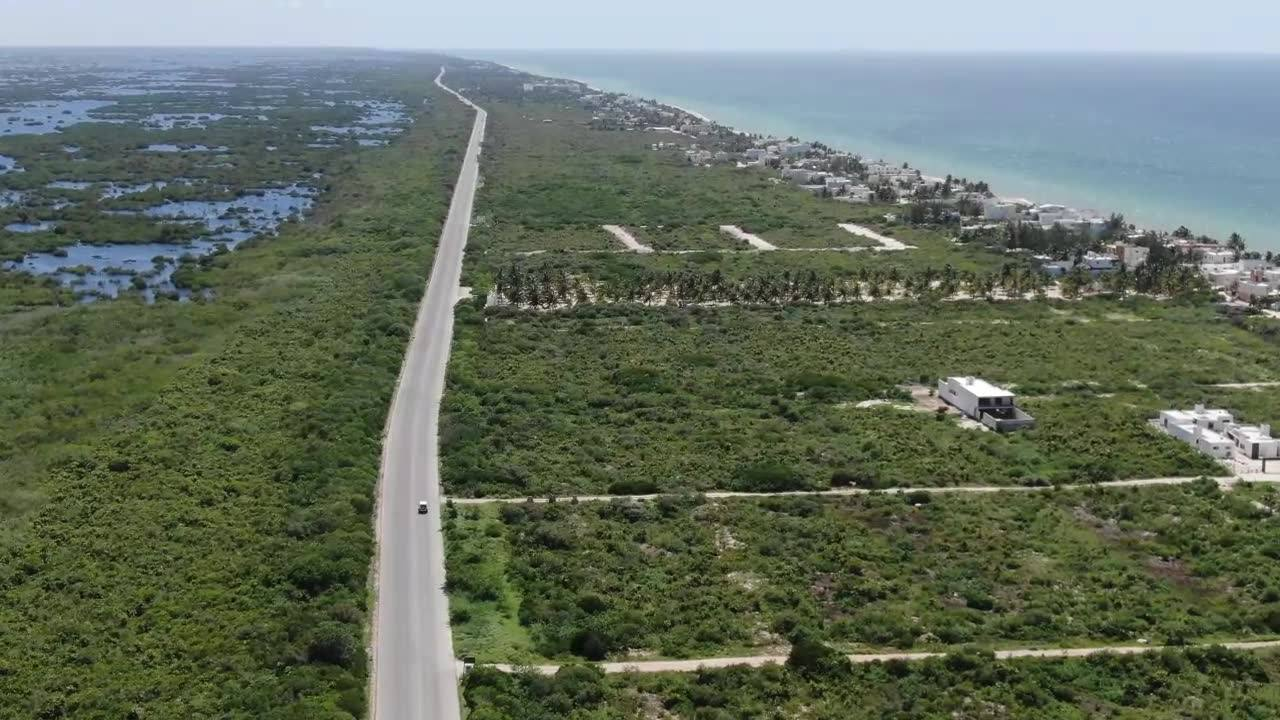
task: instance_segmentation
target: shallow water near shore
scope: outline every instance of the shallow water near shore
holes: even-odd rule
[[[1222,236],[1238,230],[1255,250],[1280,250],[1280,205],[1274,197],[1280,182],[1280,57],[1021,55],[806,54],[561,52],[466,53],[536,73],[582,80],[600,88],[658,98],[694,110],[741,129],[818,140],[874,158],[908,162],[928,173],[988,180],[998,194],[1124,213],[1133,221],[1170,230],[1183,223],[1196,231]]]

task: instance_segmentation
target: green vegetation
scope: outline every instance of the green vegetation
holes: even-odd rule
[[[384,57],[377,63],[346,66],[390,93],[414,94],[417,124],[388,152],[335,150],[327,195],[311,219],[192,266],[192,282],[214,289],[210,298],[188,303],[127,299],[66,308],[36,303],[62,298],[41,283],[4,276],[0,298],[17,303],[0,313],[0,416],[5,420],[0,442],[4,534],[0,539],[0,635],[0,718],[102,717],[353,718],[364,714],[366,579],[372,548],[371,516],[383,421],[471,120],[463,107],[430,89],[439,60],[428,56]],[[313,81],[334,77],[324,63]],[[57,135],[19,142],[59,142]]]
[[[578,656],[586,659],[774,654],[799,638],[816,638],[852,649],[932,649],[963,644],[1045,646],[1147,642],[1166,644],[1280,634],[1280,546],[1274,509],[1280,506],[1280,492],[1270,487],[1220,492],[1211,480],[1188,486],[982,495],[907,495],[713,500],[669,495],[651,503],[630,501],[469,506],[449,510],[449,567],[461,652],[494,662]],[[510,637],[513,621],[525,630],[528,640],[504,649],[486,640],[499,629]]]
[[[1069,720],[1106,717],[1176,720],[1187,718],[1247,719],[1280,716],[1280,654],[1255,655],[1212,648],[1134,656],[1104,656],[1078,660],[997,662],[986,654],[971,652],[918,663],[875,663],[814,675],[792,667],[734,668],[688,674],[606,675],[591,667],[570,665],[553,676],[507,675],[483,668],[468,674],[464,688],[471,720],[638,720],[645,717],[697,720],[758,720],[799,717],[815,720],[974,720],[990,718],[1051,718]]]
[[[512,101],[506,92],[492,93],[485,78],[462,72],[454,78],[481,103],[490,102],[489,140],[486,144],[486,183],[478,198],[477,227],[469,244],[468,283],[476,288],[491,285],[492,270],[517,252],[544,251],[551,255],[536,259],[575,264],[593,276],[595,268],[621,261],[641,268],[682,269],[694,262],[707,271],[711,262],[762,269],[796,264],[807,269],[903,266],[909,268],[954,266],[963,270],[999,268],[1001,255],[951,244],[949,235],[930,228],[888,227],[883,216],[893,206],[860,206],[820,199],[803,190],[774,184],[765,173],[721,167],[692,168],[677,151],[652,151],[651,143],[681,139],[668,133],[601,132],[585,129],[590,113],[560,103]],[[556,251],[620,250],[620,245],[599,228],[604,224],[620,224],[659,250],[744,249],[745,245],[719,233],[719,225],[737,225],[785,248],[866,246],[871,243],[836,227],[843,221],[879,228],[919,249],[892,259],[880,253],[841,253],[770,253],[768,257],[649,256],[614,261],[610,254],[558,257]]]
[[[1280,370],[1273,344],[1203,308],[1132,299],[1122,302],[1101,299],[1074,303],[887,303],[837,307],[648,309],[623,306],[591,306],[560,312],[461,311],[445,406],[444,471],[449,494],[516,496],[607,492],[645,487],[670,492],[713,489],[765,489],[749,473],[758,466],[786,468],[780,489],[830,487],[837,473],[853,474],[863,486],[1055,483],[1221,473],[1219,467],[1187,446],[1151,430],[1145,421],[1162,409],[1220,397],[1212,383],[1275,381]],[[975,431],[911,406],[901,384],[918,383],[931,387],[939,376],[979,375],[1015,387],[1040,427],[1005,436]],[[1243,409],[1245,419],[1265,421],[1266,395]],[[876,398],[893,401],[896,406],[859,407]]]
[[[683,158],[690,139],[669,132],[611,130],[562,90],[522,91],[523,74],[470,66],[452,77],[492,112],[475,232],[464,284],[493,291],[502,308],[478,300],[461,308],[446,395],[442,463],[449,495],[516,497],[670,493],[656,500],[455,505],[446,511],[450,601],[458,651],[486,663],[791,653],[790,668],[603,677],[596,669],[569,665],[555,677],[504,675],[481,667],[466,680],[471,718],[1270,717],[1280,705],[1277,656],[1194,649],[1144,657],[998,663],[978,651],[920,663],[848,667],[842,652],[876,648],[956,651],[972,644],[993,647],[1220,641],[1280,635],[1280,575],[1273,571],[1278,494],[1267,487],[1220,492],[1213,483],[1134,489],[1046,489],[1036,493],[706,499],[701,490],[777,491],[851,487],[1033,485],[1222,474],[1225,468],[1147,426],[1158,410],[1202,402],[1225,405],[1250,423],[1276,419],[1271,391],[1218,385],[1280,381],[1280,322],[1215,313],[1201,277],[1168,254],[1140,273],[1117,273],[1099,286],[1107,295],[1076,301],[1048,300],[1029,250],[1067,256],[1099,244],[1099,239],[1029,227],[953,243],[959,214],[875,203],[865,207],[815,198],[762,172],[692,166]],[[1006,436],[980,432],[936,411],[930,389],[940,376],[978,374],[1017,392],[1038,428]],[[864,243],[836,226],[851,221],[918,248],[904,252],[787,252]],[[784,249],[753,254],[717,226],[737,225]],[[599,229],[623,225],[659,253],[637,256]],[[1071,275],[1061,293],[1075,300],[1089,283]],[[1024,293],[1035,302],[961,300]]]

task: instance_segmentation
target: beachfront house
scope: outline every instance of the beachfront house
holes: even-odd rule
[[[959,376],[940,379],[938,386],[938,397],[964,414],[999,432],[1006,432],[1035,427],[1035,419],[1017,407],[1015,394],[981,379],[969,376]]]
[[[1018,216],[1020,208],[1016,204],[993,199],[988,199],[983,202],[984,219],[991,221],[1006,221],[1011,220]]]

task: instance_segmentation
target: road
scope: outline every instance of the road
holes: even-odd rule
[[[981,486],[896,487],[877,489],[847,487],[812,491],[745,492],[741,491],[704,491],[696,494],[707,499],[763,498],[770,497],[810,497],[872,495],[903,495],[919,493],[935,495],[958,494],[994,494],[1014,492],[1041,492],[1185,485],[1200,480],[1203,476],[1133,479],[1095,483],[1030,486],[1017,485]],[[544,497],[449,498],[449,502],[460,505],[508,504],[560,502],[652,501],[665,495],[659,493],[632,495],[594,495],[562,496],[551,499]],[[1280,484],[1280,474],[1246,474],[1210,478],[1225,490],[1238,483]],[[679,495],[675,492],[666,495]]]
[[[460,714],[457,667],[453,650],[446,595],[443,538],[441,530],[437,423],[452,335],[453,315],[479,172],[479,156],[486,123],[486,113],[443,84],[444,68],[435,83],[476,110],[474,125],[435,257],[426,293],[422,301],[391,406],[384,440],[377,520],[378,550],[376,572],[377,602],[372,632],[371,716],[377,720],[459,720]],[[424,517],[416,513],[417,502],[426,499],[432,511]]]
[[[757,667],[786,664],[787,655],[763,655],[759,656],[711,658],[684,660],[664,660],[597,663],[598,668],[607,673],[695,672],[704,669],[713,669],[740,666]],[[993,653],[996,659],[1050,658],[1055,659],[1088,657],[1101,654],[1128,655],[1156,652],[1167,649],[1181,649],[1188,646],[1131,645],[1066,648],[1030,648],[997,650]],[[914,661],[946,656],[945,652],[895,652],[897,653],[855,654],[847,656],[855,665],[895,660]],[[1279,640],[1209,643],[1189,646],[1202,648],[1215,645],[1239,651],[1258,651],[1280,647]],[[517,666],[505,664],[489,666],[504,672],[530,671],[546,675],[554,675],[561,666],[551,665]]]

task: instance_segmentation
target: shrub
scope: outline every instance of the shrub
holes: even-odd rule
[[[742,467],[738,472],[734,480],[734,486],[736,490],[751,492],[775,492],[801,490],[805,489],[807,485],[803,477],[792,468],[779,464],[759,464]]]
[[[806,676],[828,676],[847,673],[853,668],[849,658],[830,647],[810,637],[805,633],[801,633],[793,642],[787,661],[789,667]]]
[[[591,661],[603,661],[608,655],[608,645],[603,637],[597,632],[590,630],[583,630],[575,634],[570,643],[570,649],[574,654]]]

